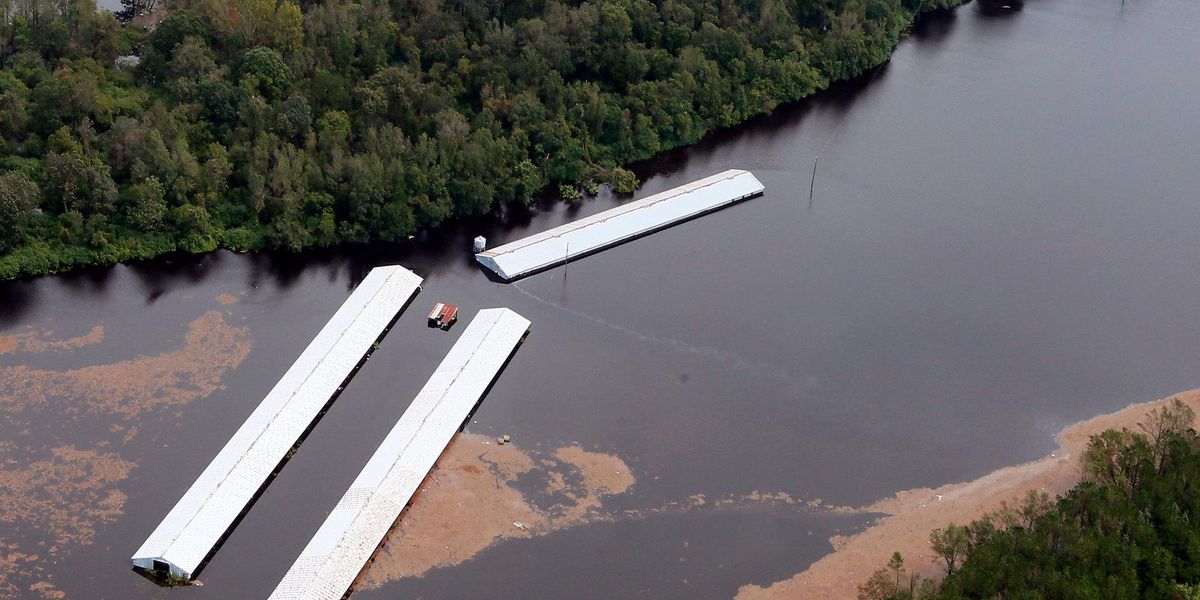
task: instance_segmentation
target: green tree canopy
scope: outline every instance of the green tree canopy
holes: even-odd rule
[[[0,249],[0,278],[175,250],[203,251],[216,247],[297,249],[312,245],[397,239],[455,218],[486,214],[504,205],[525,205],[541,190],[583,195],[605,182],[622,194],[636,190],[637,178],[621,166],[697,140],[709,132],[775,109],[884,61],[920,6],[904,0],[761,0],[729,3],[716,0],[619,0],[416,3],[345,0],[305,4],[287,0],[179,0],[156,4],[155,27],[121,23],[86,0],[0,2],[0,171],[36,184],[44,213],[21,219],[23,234]],[[138,67],[117,70],[116,57],[140,53]]]

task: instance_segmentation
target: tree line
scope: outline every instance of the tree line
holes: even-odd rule
[[[960,0],[304,0],[128,0],[119,15],[97,10],[90,0],[0,0],[0,278],[53,272],[79,265],[145,258],[176,250],[288,248],[396,239],[456,217],[486,214],[500,206],[525,204],[544,187],[574,198],[605,183],[619,192],[633,192],[638,181],[624,166],[796,100],[884,62],[917,12],[957,4]]]
[[[930,545],[944,567],[942,580],[926,579],[908,571],[899,552],[859,588],[859,600],[1073,599],[1148,600],[1200,600],[1200,455],[1200,437],[1193,427],[1195,415],[1189,406],[1175,398],[1167,406],[1153,411],[1137,430],[1109,430],[1092,437],[1083,458],[1084,480],[1054,502],[1043,493],[1031,492],[1021,503],[966,525],[954,525],[932,532]]]

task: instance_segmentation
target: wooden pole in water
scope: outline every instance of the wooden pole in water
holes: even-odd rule
[[[817,168],[817,164],[819,160],[819,155],[814,159],[814,163],[810,182],[810,190],[809,203],[811,208],[814,194],[815,176]]]

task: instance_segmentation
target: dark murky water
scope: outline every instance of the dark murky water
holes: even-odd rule
[[[495,244],[614,206],[622,200],[606,196],[577,205],[556,204],[498,225],[469,224],[402,246],[282,259],[221,253],[180,262],[120,267],[0,286],[0,335],[33,327],[72,337],[104,324],[104,343],[58,354],[0,355],[0,363],[69,368],[177,349],[190,321],[214,307],[251,332],[254,349],[213,396],[142,418],[138,435],[114,450],[139,465],[119,488],[130,496],[121,519],[100,527],[95,542],[46,567],[71,598],[265,598],[456,337],[424,328],[424,309],[435,301],[459,302],[466,312],[507,305],[533,320],[533,332],[479,410],[474,431],[511,434],[523,447],[550,449],[572,442],[623,457],[639,477],[634,490],[608,501],[611,510],[651,507],[699,493],[715,496],[760,490],[856,506],[907,488],[967,479],[1051,450],[1051,434],[1072,421],[1200,385],[1200,250],[1198,193],[1200,5],[1184,0],[1035,0],[1015,12],[992,13],[976,5],[927,19],[879,74],[643,166],[646,195],[728,168],[750,168],[768,187],[765,196],[511,285],[490,283],[471,262],[469,238],[484,233]],[[857,525],[844,518],[766,510],[669,516],[589,526],[492,548],[463,565],[360,597],[558,597],[582,588],[607,597],[726,597],[740,585],[782,579],[828,551],[828,535]],[[371,266],[396,260],[427,277],[424,291],[201,575],[204,587],[165,591],[128,571],[128,557]],[[60,440],[103,438],[103,424],[59,426],[51,420],[40,428]],[[808,200],[809,173],[819,154],[816,196]],[[214,302],[224,292],[242,298],[228,307]],[[694,559],[681,561],[683,540]]]
[[[794,575],[797,564],[809,564],[827,552],[827,538],[854,529],[855,520],[797,513],[760,512],[756,510],[703,514],[680,514],[617,522],[597,523],[556,533],[545,539],[518,540],[498,545],[480,555],[479,559],[455,568],[437,570],[424,577],[407,579],[371,593],[355,593],[354,598],[402,598],[447,599],[496,597],[507,598],[575,598],[580,599],[733,597],[740,586],[749,583],[765,585]]]

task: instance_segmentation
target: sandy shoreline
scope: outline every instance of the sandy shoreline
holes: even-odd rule
[[[604,512],[602,497],[627,491],[637,481],[620,457],[569,446],[541,455],[511,445],[495,446],[486,435],[462,434],[451,444],[405,514],[354,586],[359,589],[377,588],[394,579],[421,576],[433,569],[457,565],[504,540],[546,534],[598,520],[634,519],[666,511],[723,510],[750,503],[769,503],[801,510],[884,515],[859,534],[831,538],[835,550],[795,576],[766,587],[747,585],[738,590],[738,599],[846,599],[856,597],[858,585],[899,550],[910,569],[932,576],[941,573],[928,544],[929,533],[950,523],[963,524],[1023,498],[1032,489],[1055,495],[1068,491],[1080,478],[1080,460],[1090,436],[1110,428],[1135,428],[1148,412],[1165,404],[1167,399],[1137,404],[1066,427],[1054,437],[1060,448],[1041,459],[997,470],[972,481],[908,490],[861,508],[827,507],[794,499],[784,494],[754,494],[711,500],[699,495],[655,509],[631,510],[615,515]],[[1200,389],[1175,395],[1200,412]],[[517,481],[538,482],[532,494],[518,490]]]
[[[1200,414],[1200,388],[1155,401],[1135,404],[1114,413],[1098,416],[1066,427],[1055,436],[1059,449],[1038,460],[997,470],[973,481],[904,491],[859,510],[886,515],[857,535],[831,538],[835,550],[797,575],[764,588],[753,585],[743,586],[736,597],[740,600],[794,598],[839,600],[856,597],[858,585],[887,562],[893,552],[901,551],[909,568],[928,575],[939,573],[928,544],[929,533],[950,523],[964,524],[1022,498],[1030,490],[1044,491],[1052,496],[1065,492],[1078,482],[1081,476],[1079,459],[1091,436],[1111,428],[1135,428],[1145,415],[1171,398],[1181,398]]]

